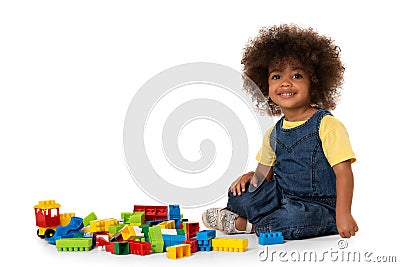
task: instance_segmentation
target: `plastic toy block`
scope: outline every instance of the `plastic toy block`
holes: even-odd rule
[[[170,229],[162,228],[161,225],[159,225],[161,229],[163,235],[177,235],[177,230],[175,229]]]
[[[178,235],[185,235],[185,231],[182,229],[176,229]]]
[[[248,240],[246,239],[226,238],[215,238],[213,239],[212,240],[212,249],[215,251],[239,252],[243,252],[247,250],[248,244]]]
[[[130,241],[128,241],[130,245],[130,253],[133,254],[144,256],[146,255],[150,255],[151,249],[151,244],[148,242]]]
[[[129,221],[130,225],[134,225],[138,226],[142,225],[145,221],[145,217],[144,212],[135,212],[129,217]]]
[[[59,226],[60,224],[60,218],[59,209],[61,205],[55,202],[55,200],[42,200],[44,201],[39,201],[39,203],[38,204],[34,206],[36,223],[36,226],[44,228]]]
[[[176,245],[183,244],[186,239],[187,238],[183,235],[167,235],[163,234],[162,236],[164,243],[164,251],[165,251],[167,247]]]
[[[183,217],[180,221],[179,227],[180,229],[184,229],[184,223],[188,222],[188,219],[183,219]]]
[[[89,231],[89,232],[94,233],[101,232],[105,232],[105,224],[103,220],[94,220],[90,222]]]
[[[216,237],[216,230],[205,230],[201,231],[196,234],[197,240],[208,240],[212,239]]]
[[[137,226],[125,226],[121,231],[121,235],[122,233],[123,240],[132,240],[137,239],[143,237],[144,237],[144,235],[141,231],[141,230],[142,229]]]
[[[134,212],[121,212],[121,220],[124,221],[122,222],[126,224],[129,223],[129,219],[131,215],[132,217],[133,213]]]
[[[90,238],[64,238],[56,240],[56,245],[57,249],[59,252],[66,251],[89,251],[92,247],[92,239]]]
[[[199,250],[202,251],[208,251],[208,252],[212,250],[212,245],[211,240],[197,240],[198,242]]]
[[[103,220],[105,224],[104,223],[105,227],[105,231],[108,232],[109,232],[109,228],[110,226],[119,225],[119,221],[118,220],[113,218],[108,218],[110,219],[105,219]]]
[[[146,241],[149,241],[149,228],[150,226],[145,224],[140,226],[138,226],[142,229],[142,233],[144,234]]]
[[[111,236],[112,236],[122,229],[125,225],[123,224],[117,224],[119,225],[115,225],[109,226],[109,231],[108,231]]]
[[[121,255],[126,255],[130,253],[130,249],[129,242],[115,242],[113,243],[114,247],[114,253],[112,254]],[[111,252],[113,252],[112,250]]]
[[[91,213],[87,215],[87,216],[83,218],[83,223],[85,227],[90,225],[90,222],[94,220],[97,220],[97,217],[95,213],[93,212],[91,212]]]
[[[185,240],[183,244],[189,244],[190,246],[190,250],[192,254],[198,252],[199,250],[198,240],[194,239],[189,239],[191,240]]]
[[[116,219],[111,218],[107,219],[99,220],[94,220],[90,222],[90,224],[89,231],[93,233],[100,232],[108,232],[110,226],[118,225],[119,223],[120,222]]]
[[[199,244],[199,251],[203,251],[208,252],[212,251],[212,247],[210,246],[200,246]]]
[[[50,209],[59,208],[62,206],[54,201],[56,200],[41,200],[43,201],[39,201],[37,205],[34,206],[35,209],[41,209],[45,210]]]
[[[216,235],[216,231],[214,230],[205,230],[201,231],[196,234],[197,240],[197,244],[199,248],[200,251],[211,251],[212,249],[212,245],[211,241]]]
[[[104,246],[110,243],[109,238],[110,237],[106,234],[98,234],[100,235],[95,235],[94,237],[95,241],[95,245],[98,247],[104,248]]]
[[[180,219],[181,214],[180,213],[180,209],[179,205],[175,204],[176,205],[169,205],[169,216],[168,216],[170,220],[175,220]]]
[[[146,224],[150,226],[154,226],[159,224],[163,222],[163,220],[149,220],[151,221],[146,221]]]
[[[179,259],[185,257],[187,257],[191,255],[190,249],[190,245],[188,244],[181,244],[179,245],[171,246],[167,248],[167,254],[166,254],[169,259]]]
[[[159,220],[166,220],[168,215],[168,207],[166,206],[148,206],[138,205],[134,205],[134,212],[139,211],[145,212],[145,219],[146,221]]]
[[[107,252],[109,252],[114,253],[112,252],[114,245],[114,243],[112,242],[109,243],[105,245],[105,251]]]
[[[56,244],[56,240],[60,239],[61,238],[70,238],[74,237],[75,234],[80,232],[80,231],[83,227],[83,219],[78,217],[71,217],[70,223],[68,225],[64,226],[58,226],[54,234],[51,238],[46,238],[47,241],[52,244]]]
[[[175,229],[175,221],[173,220],[167,220],[169,221],[164,221],[157,225],[161,226],[160,227],[160,228],[165,229]]]
[[[73,238],[83,238],[85,237],[85,233],[80,231],[78,232],[74,232],[73,234]],[[86,236],[86,238],[93,238],[93,236]]]
[[[197,232],[199,232],[200,227],[198,222],[187,222],[183,223],[183,228],[185,231],[187,239],[189,239],[195,237],[196,237]]]
[[[151,245],[153,251],[157,253],[162,253],[163,251],[164,242],[162,236],[161,228],[158,226],[153,226],[149,228],[149,237]]]
[[[129,226],[127,225],[122,225],[124,226],[120,228],[115,234],[110,237],[110,242],[123,241],[123,238],[121,233],[124,229],[125,228]]]
[[[265,233],[260,233],[258,240],[259,245],[267,245],[282,244],[284,243],[284,239],[281,232],[263,232]]]
[[[60,214],[60,224],[61,226],[65,226],[69,224],[70,222],[71,217],[74,217],[75,215],[75,213],[62,213],[64,214]]]
[[[53,226],[51,227],[47,227],[45,228],[39,227],[37,231],[37,235],[41,238],[50,238],[54,235],[55,231],[58,226]]]

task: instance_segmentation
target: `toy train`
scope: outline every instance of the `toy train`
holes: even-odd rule
[[[53,200],[38,201],[40,202],[34,206],[36,221],[36,226],[38,227],[37,234],[40,238],[52,238],[58,226],[65,226],[69,224],[71,219],[76,214],[72,213],[68,213],[60,214],[58,209],[62,206]]]

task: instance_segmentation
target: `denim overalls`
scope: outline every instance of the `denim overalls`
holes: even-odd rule
[[[277,122],[270,136],[270,144],[276,155],[276,163],[273,168],[274,174],[271,180],[263,183],[251,194],[247,190],[239,196],[234,196],[229,190],[227,209],[248,219],[250,223],[255,224],[254,230],[258,236],[260,232],[270,232],[281,231],[286,239],[299,239],[333,234],[337,234],[335,214],[336,194],[336,177],[324,154],[319,134],[319,128],[322,118],[327,115],[331,115],[327,110],[319,109],[304,124],[290,129],[282,129],[283,117]]]

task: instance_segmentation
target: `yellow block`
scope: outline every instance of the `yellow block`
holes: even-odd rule
[[[179,244],[181,245],[170,246],[166,248],[167,253],[167,257],[170,259],[179,259],[185,257],[187,257],[191,255],[190,248],[190,244]]]
[[[89,231],[93,233],[100,232],[108,232],[109,230],[109,226],[120,224],[119,223],[117,219],[109,218],[111,219],[94,220],[90,222],[90,226]]]
[[[124,240],[132,240],[137,239],[141,237],[144,237],[144,235],[141,231],[139,227],[135,226],[125,226],[121,231],[122,236]]]
[[[175,229],[175,221],[173,220],[167,220],[169,221],[164,221],[157,225],[161,227],[159,228],[166,229]]]
[[[40,200],[38,204],[34,206],[34,208],[43,209],[48,209],[59,208],[62,206],[54,201],[56,200],[42,200],[41,202]]]
[[[119,223],[119,221],[118,220],[113,218],[108,218],[110,219],[104,219],[103,222],[104,220],[105,231],[109,232],[107,231],[109,231],[109,227],[114,225],[118,225]]]
[[[105,232],[105,222],[102,220],[94,220],[90,222],[89,232],[93,233],[100,232]]]
[[[225,238],[224,238],[216,238],[212,239],[212,247],[214,251],[238,252],[245,252],[248,246],[248,240],[246,239]]]
[[[75,216],[75,213],[62,213],[64,214],[60,214],[60,224],[61,226],[65,226],[69,224],[70,222],[71,217]]]

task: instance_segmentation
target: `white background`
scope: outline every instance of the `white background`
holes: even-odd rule
[[[126,261],[116,257],[92,256],[89,261],[83,256],[62,256],[36,237],[33,207],[38,200],[55,199],[62,205],[61,212],[74,212],[79,216],[84,216],[93,211],[100,217],[118,217],[121,211],[131,211],[133,204],[159,204],[140,190],[131,178],[124,161],[122,135],[125,113],[134,94],[146,81],[159,72],[176,65],[198,61],[219,63],[239,70],[242,50],[248,38],[255,36],[262,26],[293,22],[306,27],[312,27],[321,33],[333,37],[342,50],[342,58],[347,70],[342,99],[334,113],[347,127],[358,159],[354,165],[355,185],[353,212],[361,230],[352,240],[352,250],[370,250],[383,255],[400,255],[394,248],[399,236],[397,215],[399,190],[397,113],[399,102],[398,64],[400,58],[396,39],[398,35],[399,15],[393,1],[196,1],[82,1],[1,1],[0,6],[0,134],[1,222],[2,236],[0,261],[11,261],[12,265],[29,264],[44,266],[56,265],[109,265],[115,263],[133,266],[135,262],[146,263],[146,258],[133,257]],[[182,210],[186,217],[198,222],[203,208]],[[224,206],[225,199],[211,206]],[[165,257],[158,257],[163,264],[169,263]],[[212,259],[219,258],[214,253]]]

